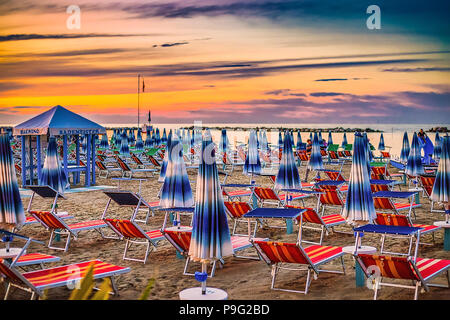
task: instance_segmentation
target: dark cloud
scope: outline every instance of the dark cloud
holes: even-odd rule
[[[346,81],[349,79],[345,78],[330,78],[326,79],[318,79],[313,81],[319,81],[317,82],[324,81],[322,82],[333,81]]]
[[[145,36],[149,36],[152,34],[98,34],[92,33],[90,34],[18,34],[0,35],[0,42],[13,41],[29,40],[44,39],[71,39],[90,38],[113,37],[130,37]]]
[[[162,47],[170,47],[184,45],[189,44],[189,42],[177,42],[173,43],[165,43],[158,46]]]
[[[431,72],[435,71],[446,72],[450,71],[450,67],[425,67],[405,68],[399,68],[396,67],[392,68],[388,68],[381,70],[384,72],[428,72],[432,71]]]
[[[3,92],[15,90],[24,88],[30,86],[28,85],[23,83],[15,82],[0,82],[0,92]]]
[[[291,96],[302,97],[307,96],[303,93],[297,93],[293,92],[289,89],[280,89],[276,90],[268,91],[264,92],[265,95],[272,95]]]
[[[315,97],[330,97],[348,95],[344,93],[330,92],[313,92],[315,93],[311,93],[308,95]]]

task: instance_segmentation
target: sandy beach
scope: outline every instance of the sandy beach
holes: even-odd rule
[[[152,277],[157,280],[149,296],[153,300],[177,300],[180,290],[200,285],[193,277],[182,275],[185,260],[177,257],[175,249],[166,239],[160,242],[156,251],[151,252],[146,264],[138,262],[122,260],[124,241],[103,238],[96,231],[86,231],[81,233],[77,240],[71,242],[68,252],[53,250],[38,244],[32,244],[27,252],[43,252],[61,257],[61,262],[45,265],[49,267],[97,259],[110,263],[130,267],[132,271],[116,278],[120,296],[111,296],[111,300],[133,300],[139,297]],[[217,268],[215,276],[207,280],[208,285],[226,290],[231,300],[353,300],[371,300],[374,292],[366,287],[356,287],[353,257],[345,254],[344,259],[346,270],[346,275],[325,273],[321,273],[317,280],[313,280],[308,295],[270,290],[271,268],[263,261],[247,260],[227,256],[223,268]],[[91,192],[66,193],[67,200],[59,200],[58,211],[67,211],[76,218],[68,221],[78,222],[100,218],[108,199],[102,191],[89,191]],[[422,236],[421,241],[432,245],[420,244],[419,256],[429,258],[450,259],[450,252],[443,250],[443,230],[438,230],[433,245],[431,235]],[[300,290],[304,288],[306,272],[284,271],[279,274],[277,281],[279,286]],[[415,223],[431,224],[435,221],[444,220],[443,214],[430,212],[430,201],[426,198],[420,197],[421,207],[416,210],[417,219]],[[287,234],[285,229],[259,229],[257,235],[280,241],[295,242],[299,226],[295,225],[293,233]],[[379,292],[378,299],[385,300],[413,299],[414,290],[383,287]],[[142,197],[149,202],[158,200],[157,195],[161,185],[157,181],[157,176],[149,177],[142,185]],[[352,234],[332,233],[325,236],[323,245],[346,246],[354,244],[354,238]],[[38,240],[48,242],[49,233],[42,226],[36,224],[23,227],[20,233]],[[431,288],[429,292],[420,293],[419,300],[441,300],[450,298],[450,290],[441,288]],[[164,218],[164,212],[155,211],[155,216],[150,217],[147,225],[140,223],[143,229],[147,231],[161,228]],[[108,211],[108,217],[129,219],[132,213],[132,209],[111,205]],[[66,300],[70,295],[70,291],[65,287],[48,290],[47,300]],[[237,167],[226,183],[247,183],[249,178],[242,174],[242,167]],[[387,239],[388,248],[404,251],[407,247],[407,240]],[[381,236],[366,234],[362,243],[379,248]],[[50,206],[50,202],[36,199],[33,203],[33,209],[47,210]],[[9,299],[18,300],[30,298],[28,294],[16,289],[10,295]],[[121,182],[121,189],[137,191],[138,181]],[[116,186],[118,182],[110,179],[97,178],[97,185]],[[195,196],[195,183],[198,170],[188,169],[189,177]],[[256,184],[267,186],[272,184],[267,177],[256,177]],[[306,230],[303,238],[317,239],[320,233]],[[143,257],[144,247],[140,246],[131,253]],[[190,272],[200,271],[200,264],[191,263]],[[343,168],[343,176],[349,178],[350,163]],[[350,225],[336,227],[336,230],[351,232]],[[445,276],[439,276],[434,282],[446,284]],[[326,209],[325,214],[338,213],[339,209]],[[306,206],[315,206],[315,200],[307,199]],[[328,266],[339,268],[339,258]],[[304,178],[306,167],[302,166],[299,174]],[[15,240],[12,245],[23,246],[23,241]],[[26,209],[29,199],[23,196],[22,200]],[[247,254],[255,254],[254,247],[246,250]],[[183,225],[189,224],[189,218],[184,216]],[[4,294],[4,287],[0,285],[0,297]],[[242,225],[241,233],[246,233],[246,225]],[[391,172],[397,172],[394,168],[389,167]],[[407,190],[404,185],[401,190]]]

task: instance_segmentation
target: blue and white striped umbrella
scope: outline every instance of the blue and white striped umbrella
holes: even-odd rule
[[[128,140],[128,144],[131,145],[134,143],[134,133],[131,128],[130,130],[129,128],[128,132],[128,136],[127,134]]]
[[[83,135],[81,135],[80,138],[80,144],[81,150],[84,154],[87,150],[87,140],[85,136]]]
[[[286,133],[284,139],[283,152],[275,182],[275,188],[280,189],[301,189],[301,182],[298,170],[296,165],[292,148],[293,145],[291,135],[290,133]]]
[[[321,146],[325,145],[324,144],[322,136],[321,130],[319,130],[318,137],[319,145]]]
[[[407,132],[404,132],[403,140],[402,143],[402,147],[400,155],[400,161],[404,163],[406,163],[408,160],[409,155],[410,151],[410,147],[409,140]]]
[[[161,140],[161,144],[166,144],[168,143],[168,139],[166,134],[166,130],[164,127],[163,132]]]
[[[160,174],[159,179],[158,177],[158,182],[164,182],[167,167],[168,159],[168,150],[170,149],[171,141],[171,133],[169,133],[169,135],[167,139],[167,143],[165,147],[165,149],[163,161],[161,165]]]
[[[384,140],[383,133],[381,133],[378,147],[378,150],[383,151],[385,150],[385,145]]]
[[[347,141],[346,132],[344,132],[343,137],[343,139],[341,145],[342,148],[346,148],[345,147],[348,143]]]
[[[433,153],[433,157],[436,161],[439,158],[442,150],[442,145],[443,139],[439,137],[439,134],[437,130],[436,132],[435,139],[435,143]]]
[[[25,215],[18,184],[15,169],[13,155],[10,144],[10,139],[8,134],[0,134],[0,227],[11,230],[14,228],[21,229],[25,221]]]
[[[310,139],[312,143],[313,140],[313,136],[312,132],[310,132],[309,139],[309,141]]]
[[[146,136],[145,142],[144,143],[144,147],[147,148],[152,148],[153,146],[152,131],[149,131],[148,129]]]
[[[232,255],[233,251],[221,187],[219,182],[217,166],[215,160],[214,148],[211,137],[207,132],[202,142],[202,154],[207,155],[201,158],[197,176],[195,208],[193,217],[191,241],[189,249],[189,255],[192,260],[202,262],[204,267],[203,270],[206,271],[206,263],[221,259],[224,257]]]
[[[62,167],[58,156],[57,149],[56,138],[53,136],[49,138],[46,156],[39,180],[39,185],[47,185],[51,187],[61,193],[64,193],[64,191],[69,185],[68,179]]]
[[[129,156],[129,140],[125,130],[124,130],[122,134],[121,142],[119,152],[120,155],[125,157],[128,156]]]
[[[373,154],[371,149],[370,146],[369,140],[366,132],[364,132],[363,135],[364,139],[366,143],[366,147],[367,157],[369,163],[372,162],[373,158]]]
[[[343,208],[342,215],[351,224],[371,223],[376,217],[376,213],[371,189],[367,155],[366,151],[367,143],[362,134],[356,131],[353,149],[353,153],[347,197]]]
[[[182,152],[183,149],[181,144],[177,135],[172,135],[170,144],[170,148],[166,152],[168,157],[164,181],[162,188],[160,200],[160,205],[162,208],[185,207],[192,207],[194,203],[192,192],[185,165]]]
[[[450,202],[450,136],[447,135],[441,138],[442,140],[442,148],[437,172],[435,181],[431,195],[431,200],[438,202]]]
[[[327,140],[328,146],[332,144],[333,144],[332,134],[331,129],[328,133],[328,142]]]
[[[283,146],[283,138],[282,133],[283,132],[279,131],[278,142],[278,148],[280,153],[282,152]]]
[[[105,149],[107,149],[109,147],[107,134],[103,134],[102,137],[102,139],[100,143],[100,148]]]
[[[299,150],[301,149],[302,142],[301,133],[299,129],[297,132],[297,140],[296,149]]]
[[[311,152],[310,159],[308,163],[308,168],[311,170],[319,170],[324,168],[323,165],[322,157],[317,133],[315,131],[314,136],[314,137],[312,141],[312,147]]]
[[[422,163],[421,154],[421,150],[420,146],[416,132],[414,132],[414,133],[411,145],[411,149],[408,158],[405,170],[405,173],[411,176],[417,177],[421,174],[424,174],[424,168]]]
[[[137,137],[135,146],[135,150],[138,151],[142,151],[144,148],[144,146],[142,138],[141,129],[139,128],[137,132]]]
[[[155,144],[156,146],[160,146],[161,145],[161,141],[160,132],[159,128],[156,128],[155,133]]]
[[[255,130],[251,130],[249,138],[247,155],[243,168],[243,172],[244,174],[253,176],[253,175],[262,173],[261,172],[261,164],[259,155],[257,147],[256,136]]]
[[[226,129],[222,129],[220,142],[219,145],[219,152],[222,153],[227,153],[228,149],[228,141]]]

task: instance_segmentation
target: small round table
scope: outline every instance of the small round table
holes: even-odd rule
[[[365,277],[364,273],[359,264],[355,261],[355,273],[356,287],[361,287],[365,286]],[[361,246],[359,247],[358,248],[358,253],[368,254],[372,254],[377,252],[377,250],[375,247],[367,246]],[[349,254],[353,255],[353,254],[355,250],[355,246],[354,245],[352,246],[347,246],[342,248],[342,251]]]
[[[179,294],[180,300],[226,300],[228,299],[228,295],[226,291],[217,288],[207,287],[206,290],[206,294],[202,295],[202,288],[200,287],[195,287],[193,288],[185,289],[180,292]]]
[[[14,258],[18,255],[19,255],[22,250],[22,248],[9,248],[9,250],[8,252],[6,248],[2,248],[1,250],[0,248],[0,259],[4,259],[11,263]],[[25,254],[25,251],[24,252]]]
[[[441,221],[434,222],[435,227],[436,226],[442,227],[444,230],[444,250],[446,251],[450,251],[450,222],[442,221]]]

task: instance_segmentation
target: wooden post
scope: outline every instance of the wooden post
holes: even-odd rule
[[[23,188],[26,184],[27,186],[26,175],[27,166],[26,159],[26,148],[25,143],[26,145],[26,139],[24,135],[22,135],[21,138],[21,157],[22,175],[22,186]]]

